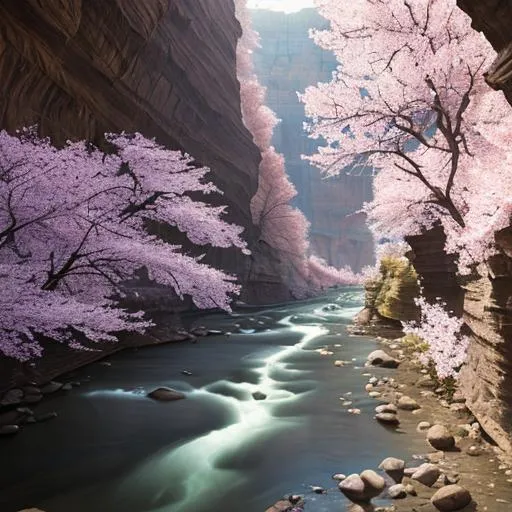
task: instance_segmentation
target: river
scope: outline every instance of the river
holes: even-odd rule
[[[332,473],[351,473],[375,467],[388,455],[412,458],[412,451],[400,433],[383,427],[373,419],[375,403],[364,391],[365,356],[377,346],[371,338],[347,335],[346,326],[361,307],[364,294],[358,289],[346,288],[317,299],[264,309],[245,309],[232,314],[203,315],[194,321],[232,334],[209,336],[196,343],[170,344],[119,353],[109,358],[111,366],[95,364],[78,371],[74,378],[82,384],[68,393],[51,396],[38,406],[38,412],[58,411],[58,419],[30,426],[15,438],[1,439],[0,510],[8,512],[35,505],[48,512],[261,512],[285,494],[305,494],[307,512],[339,512],[346,502],[331,478]],[[169,386],[187,393],[186,400],[162,404],[144,396],[156,386]],[[350,400],[362,413],[352,415],[341,402]],[[316,495],[310,491],[310,484],[326,487],[328,494]],[[253,400],[255,390],[267,395],[265,400]],[[333,365],[336,359],[346,361],[343,367]],[[322,355],[319,350],[326,348],[334,354]]]

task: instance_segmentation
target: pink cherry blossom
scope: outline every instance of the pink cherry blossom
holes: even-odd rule
[[[74,332],[80,332],[92,341],[114,341],[116,332],[123,330],[142,331],[151,324],[138,313],[129,313],[120,308],[116,299],[124,295],[124,283],[143,267],[150,280],[173,289],[179,297],[190,296],[199,308],[229,308],[231,297],[239,291],[235,278],[202,262],[201,258],[187,255],[180,246],[166,243],[155,234],[159,225],[173,225],[194,244],[247,249],[241,236],[242,228],[223,221],[224,207],[215,207],[198,200],[197,196],[220,192],[206,178],[209,169],[194,166],[191,157],[164,148],[140,135],[106,135],[116,152],[107,155],[86,143],[70,143],[60,149],[26,131],[16,137],[1,131],[0,136],[0,281],[3,289],[0,313],[1,353],[22,360],[41,354],[37,336],[43,335],[62,342],[72,343]]]
[[[456,0],[355,0],[348,2],[333,0],[316,0],[319,11],[331,24],[326,31],[313,31],[311,35],[318,45],[336,54],[339,65],[330,82],[311,86],[301,96],[309,121],[306,126],[311,137],[319,140],[318,153],[305,157],[328,175],[358,170],[363,166],[375,169],[374,200],[363,207],[373,230],[378,237],[396,238],[419,233],[439,222],[443,225],[447,238],[446,250],[460,254],[459,262],[461,273],[493,253],[493,232],[509,225],[512,211],[509,144],[512,131],[512,113],[503,94],[492,90],[486,85],[483,74],[495,57],[495,52],[483,36],[472,28],[470,18],[456,7]]]

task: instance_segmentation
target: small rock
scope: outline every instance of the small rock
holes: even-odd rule
[[[61,389],[64,391],[68,391],[72,390],[73,387],[71,383],[68,382],[63,385]]]
[[[456,473],[451,473],[449,474],[444,474],[444,478],[443,478],[445,486],[446,485],[452,485],[458,483],[460,479],[460,476]]]
[[[40,415],[36,415],[34,418],[36,422],[42,422],[47,421],[51,419],[55,418],[58,416],[57,412],[53,411],[51,412],[45,413]]]
[[[438,490],[431,498],[431,502],[440,512],[451,512],[459,510],[467,506],[472,500],[471,495],[468,490],[458,485],[448,485]]]
[[[0,426],[3,425],[10,425],[15,424],[18,422],[19,418],[21,415],[18,411],[19,410],[13,410],[0,414]]]
[[[186,370],[186,369],[179,372],[183,375],[188,376],[192,376],[193,374],[190,370]]]
[[[361,414],[361,410],[357,408],[350,408],[352,409],[348,409],[347,412],[352,414],[357,415]]]
[[[453,449],[455,445],[455,441],[454,437],[450,434],[448,430],[445,426],[437,424],[433,426],[428,430],[427,435],[427,440],[435,449],[444,451]]]
[[[382,367],[387,368],[397,368],[400,363],[395,359],[382,350],[376,350],[369,354],[368,358],[367,358],[370,365]]]
[[[24,393],[24,395],[37,395],[41,394],[41,390],[39,387],[35,386],[24,386],[22,389]]]
[[[164,387],[159,387],[147,394],[147,396],[155,400],[162,401],[173,401],[183,399],[185,398],[185,394],[170,388]]]
[[[326,491],[323,487],[319,486],[310,486],[312,492],[316,494],[325,494],[326,492]]]
[[[372,383],[371,385],[370,383],[365,385],[365,391],[370,392],[373,388],[374,387]]]
[[[277,502],[272,506],[268,508],[265,512],[290,512],[293,507],[293,504],[288,500],[280,500]]]
[[[203,337],[208,335],[209,334],[209,330],[204,326],[198,326],[191,329],[190,332],[192,335],[197,336]]]
[[[426,486],[431,487],[438,479],[440,475],[440,471],[438,467],[432,464],[428,463],[424,463],[418,468],[414,474],[412,474],[411,479],[417,481]]]
[[[42,394],[27,394],[29,395],[25,395],[23,399],[23,402],[33,404],[33,403],[37,403],[41,401],[43,396]]]
[[[252,398],[253,396],[254,400],[265,400],[267,397],[268,396],[264,393],[260,391],[256,391],[252,393]]]
[[[336,367],[340,367],[344,366],[344,361],[340,360],[336,360],[335,359],[334,364]]]
[[[348,499],[352,501],[361,502],[368,501],[367,497],[365,493],[365,483],[362,479],[358,474],[351,474],[338,484],[339,489]]]
[[[438,463],[445,458],[445,456],[444,452],[440,451],[436,451],[438,452],[430,453],[427,455],[428,459],[431,463],[436,464]]]
[[[59,382],[55,381],[50,381],[41,388],[41,391],[43,395],[45,395],[53,393],[59,390],[63,387],[63,384]]]
[[[412,496],[417,496],[417,492],[413,485],[409,483],[410,484],[405,485],[405,489],[407,493],[408,494]]]
[[[378,467],[391,477],[395,482],[400,483],[404,475],[405,461],[397,458],[392,457],[388,457],[382,461]]]
[[[397,407],[393,404],[384,404],[377,406],[375,409],[376,413],[389,413],[396,414],[398,411]]]
[[[466,400],[461,391],[459,390],[460,389],[456,390],[452,397],[452,403],[465,403],[466,401]]]
[[[481,455],[482,451],[480,447],[476,445],[471,445],[467,450],[467,454],[471,456],[477,456]]]
[[[364,484],[364,492],[367,499],[363,501],[369,501],[373,498],[381,494],[385,487],[385,482],[384,478],[372,470],[367,469],[360,473],[360,477]]]
[[[4,425],[0,427],[0,436],[16,434],[20,431],[20,427],[17,425],[12,424],[14,425]]]
[[[373,385],[377,384],[378,380],[376,377],[371,377],[369,380],[369,384]]]
[[[463,403],[453,403],[449,405],[450,410],[461,416],[465,415],[468,411],[467,406]]]
[[[412,467],[408,468],[405,468],[404,471],[404,476],[406,476],[410,478],[419,468],[420,467]]]
[[[401,397],[400,398],[397,405],[398,409],[407,410],[411,411],[421,408],[415,400],[408,396],[405,395]]]
[[[406,498],[407,494],[406,490],[404,485],[400,484],[396,484],[388,488],[388,494],[389,498],[394,499],[401,499]]]
[[[296,505],[303,501],[303,497],[300,495],[290,495],[286,498],[294,505]]]
[[[436,387],[436,384],[434,380],[428,375],[424,375],[416,382],[416,386],[422,388],[432,389]]]
[[[396,414],[390,413],[379,413],[374,417],[380,422],[386,424],[393,425],[397,425],[400,423],[398,418]]]
[[[3,396],[0,402],[1,407],[2,406],[20,404],[24,394],[22,390],[17,388],[15,388],[7,391]]]
[[[417,431],[421,431],[428,430],[431,426],[431,424],[430,423],[426,421],[423,421],[419,423],[417,427]]]
[[[369,392],[369,397],[373,398],[377,398],[381,397],[381,393],[377,391],[373,391]]]
[[[337,473],[332,475],[332,479],[340,482],[346,479],[346,475],[341,473]]]

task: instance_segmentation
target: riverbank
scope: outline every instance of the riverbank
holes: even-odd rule
[[[470,491],[473,503],[460,510],[467,512],[475,510],[494,512],[509,512],[512,508],[512,454],[504,453],[488,438],[465,405],[464,400],[457,392],[451,396],[438,387],[416,360],[412,351],[402,339],[388,339],[380,337],[378,341],[387,354],[400,361],[398,368],[393,371],[392,380],[381,382],[382,370],[371,367],[371,377],[378,379],[376,384],[367,385],[367,392],[375,397],[376,402],[398,404],[399,431],[407,436],[405,441],[414,444],[423,441],[424,451],[418,454],[418,465],[427,462],[436,466],[441,473],[441,477],[431,488],[407,478],[403,482],[414,486],[417,496],[408,495],[405,499],[392,500],[395,512],[438,512],[430,500],[434,493],[446,484],[455,483]],[[447,451],[435,450],[426,439],[428,429],[427,425],[444,425],[453,436],[456,444],[455,448]],[[389,376],[389,369],[384,372]]]

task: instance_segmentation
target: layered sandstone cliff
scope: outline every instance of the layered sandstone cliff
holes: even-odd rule
[[[0,127],[12,131],[23,126],[38,124],[42,135],[49,135],[58,145],[69,139],[89,139],[101,144],[103,133],[110,131],[138,131],[172,148],[181,149],[191,154],[202,164],[212,168],[214,182],[226,193],[219,200],[229,207],[228,219],[244,226],[249,243],[256,239],[248,205],[256,189],[260,155],[241,119],[239,85],[236,77],[235,52],[241,29],[235,17],[233,0],[143,0],[86,0],[4,0],[0,5]],[[248,268],[248,261],[238,251],[211,250],[207,254],[208,261],[244,278]]]

